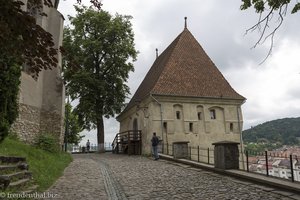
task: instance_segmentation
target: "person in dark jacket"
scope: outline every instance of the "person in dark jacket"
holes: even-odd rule
[[[151,138],[152,148],[155,161],[156,160],[160,159],[159,158],[158,151],[158,146],[159,140],[157,136],[156,137],[156,132],[154,132],[153,135],[152,140]]]

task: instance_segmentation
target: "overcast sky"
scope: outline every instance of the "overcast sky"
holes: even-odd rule
[[[234,89],[248,99],[242,107],[244,122],[243,129],[247,129],[258,124],[275,119],[289,117],[300,117],[300,37],[299,14],[288,14],[282,26],[275,36],[275,45],[271,56],[263,64],[258,65],[267,55],[270,42],[268,41],[254,49],[251,49],[260,35],[257,31],[245,35],[246,30],[257,22],[258,17],[253,10],[245,11],[239,11],[241,1],[231,0],[223,1],[215,0],[127,0],[103,0],[103,9],[113,14],[131,15],[136,47],[139,52],[138,59],[135,63],[135,72],[130,74],[128,83],[132,96],[154,62],[155,56],[155,48],[159,48],[159,54],[184,30],[184,16],[188,17],[188,28]],[[119,124],[113,119],[105,120],[105,142],[111,142],[119,129]],[[59,10],[67,19],[67,15],[76,15],[72,5],[76,0],[60,1]],[[88,138],[96,144],[96,132],[92,131],[86,135],[82,142],[84,144]],[[83,1],[84,5],[89,5],[88,0]],[[65,24],[69,23],[66,19]]]

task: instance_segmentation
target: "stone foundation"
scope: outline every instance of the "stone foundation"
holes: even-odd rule
[[[40,132],[43,133],[50,133],[55,135],[59,140],[60,145],[62,145],[64,141],[64,121],[63,117],[55,112],[52,112],[43,110],[41,111],[40,126]]]
[[[19,104],[19,116],[11,128],[13,132],[15,132],[21,140],[25,142],[25,143],[32,144],[34,143],[34,139],[36,138],[40,131],[40,110],[36,107],[31,106],[22,104]]]
[[[28,144],[33,144],[35,139],[39,133],[51,133],[55,135],[59,139],[60,145],[62,145],[64,136],[63,127],[64,126],[63,121],[63,117],[55,112],[53,112],[42,110],[36,107],[23,104],[20,104],[19,109],[19,116],[15,122],[12,127],[12,131],[16,133],[21,140]]]

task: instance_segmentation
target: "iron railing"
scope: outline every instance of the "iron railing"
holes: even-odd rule
[[[281,155],[281,154],[269,151],[259,152],[251,152],[245,151],[246,163],[246,171],[248,172],[252,172],[261,174],[265,174],[266,176],[270,176],[287,179],[291,180],[293,182],[295,181],[300,182],[300,163],[298,159],[299,155],[292,154],[288,155],[287,154]]]
[[[86,153],[87,151],[87,149],[85,145],[79,145],[71,144],[67,144],[67,151],[71,153]],[[98,145],[96,144],[90,144],[90,147],[89,152],[96,152],[100,149],[98,149]],[[112,151],[112,143],[104,143],[104,148],[106,152]]]
[[[278,153],[276,153],[269,151],[261,152],[246,151],[242,152],[239,152],[239,169],[252,173],[257,173],[280,178],[291,180],[292,182],[296,181],[300,182],[300,155],[285,155],[283,156]],[[186,150],[182,150],[187,152],[186,159],[194,161],[211,165],[214,165],[214,148],[205,148],[198,146],[191,146],[189,145]],[[164,152],[160,152],[162,153],[173,156],[174,148],[173,144],[165,144],[164,148]]]
[[[136,154],[140,155],[142,152],[142,137],[141,130],[130,130],[128,131],[123,132],[116,134],[116,135],[113,141],[112,146],[112,152],[115,153],[126,153],[129,155]]]

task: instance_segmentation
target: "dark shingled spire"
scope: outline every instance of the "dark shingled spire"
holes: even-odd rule
[[[187,17],[183,18],[185,19],[185,24],[184,28],[187,29]]]

